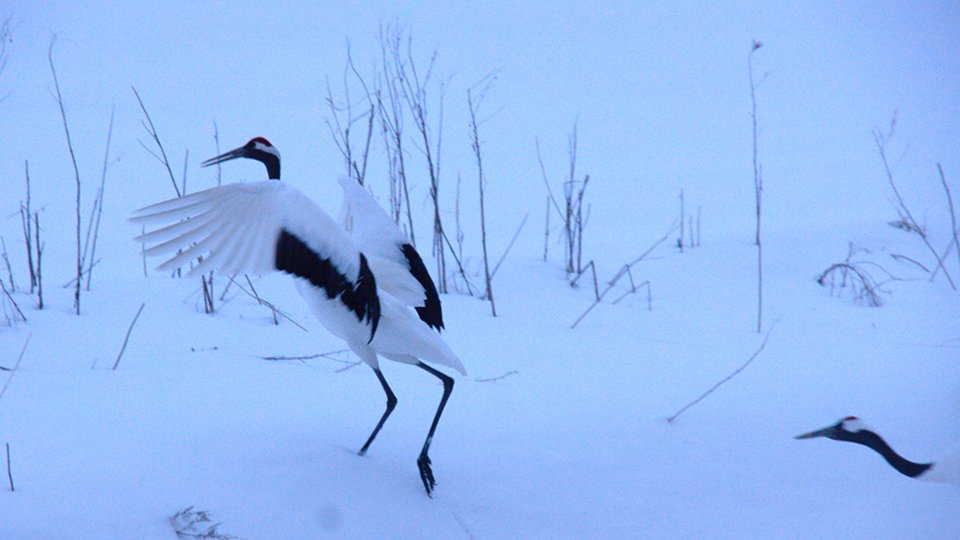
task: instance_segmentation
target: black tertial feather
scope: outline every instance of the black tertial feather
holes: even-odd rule
[[[361,322],[365,321],[371,325],[370,340],[372,340],[378,326],[380,315],[380,305],[374,276],[370,270],[364,255],[360,253],[360,272],[355,282],[350,280],[327,258],[322,257],[294,234],[282,228],[276,244],[275,265],[277,269],[305,279],[315,286],[324,290],[328,299],[338,298]]]
[[[442,311],[440,299],[435,285],[430,276],[419,254],[411,244],[407,243],[401,246],[401,250],[408,263],[409,269],[414,278],[420,283],[425,292],[425,305],[415,308],[421,320],[431,327],[439,331],[443,329]]]

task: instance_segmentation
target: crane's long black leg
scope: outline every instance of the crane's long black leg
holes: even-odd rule
[[[432,491],[435,486],[435,481],[431,466],[431,461],[428,455],[429,448],[442,413],[449,397],[452,392],[454,384],[454,379],[443,373],[421,362],[416,365],[442,380],[443,386],[443,393],[422,450],[418,458],[417,462],[421,477],[428,496],[432,496]]]
[[[364,455],[375,438],[394,409],[397,403],[397,399],[382,373],[379,369],[374,368],[375,373],[382,386],[387,398],[386,408],[381,418],[366,442],[357,454]]]

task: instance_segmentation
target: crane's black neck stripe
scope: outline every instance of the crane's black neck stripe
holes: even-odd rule
[[[272,154],[269,152],[265,152],[258,150],[252,152],[252,157],[267,167],[267,177],[271,180],[280,180],[280,159],[276,154]]]
[[[370,270],[364,255],[360,253],[360,272],[355,282],[349,280],[333,263],[329,258],[324,258],[294,234],[283,228],[276,243],[275,264],[277,269],[308,280],[311,284],[323,290],[329,299],[339,298],[345,307],[356,315],[359,321],[365,321],[371,325],[370,339],[372,340],[378,326],[380,315],[380,304],[374,276]]]
[[[858,432],[849,432],[841,431],[843,440],[860,444],[869,447],[877,452],[892,466],[900,473],[912,478],[916,478],[926,472],[932,465],[932,463],[916,463],[906,459],[894,451],[880,436],[873,432],[868,430],[862,430]]]
[[[420,284],[423,288],[425,293],[425,305],[415,308],[421,320],[433,328],[439,331],[444,327],[440,299],[436,287],[429,274],[419,254],[411,244],[406,243],[401,246],[401,250],[408,263],[409,269],[412,275]]]
[[[266,167],[269,179],[274,180],[278,180],[281,178],[280,173],[280,160],[278,156],[272,153],[259,150],[253,150],[248,153],[247,157],[257,160],[263,163]]]

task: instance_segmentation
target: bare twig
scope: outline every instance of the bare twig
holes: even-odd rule
[[[44,245],[40,241],[39,213],[35,211],[34,216],[35,248],[36,250],[36,273],[37,287],[38,309],[42,310],[44,306],[43,298],[42,277],[42,257]],[[77,282],[79,285],[79,280]]]
[[[388,37],[387,32],[381,27],[379,39],[384,79],[375,93],[381,126],[381,132],[388,162],[388,170],[390,182],[390,198],[391,216],[399,226],[403,207],[406,202],[407,234],[415,248],[416,244],[408,185],[405,167],[405,152],[403,146],[403,114],[399,75],[395,72],[398,66],[389,59],[398,57],[396,53],[391,55],[389,50],[399,48],[399,43],[393,33]],[[386,99],[382,94],[386,89]]]
[[[479,199],[480,207],[481,239],[486,287],[485,296],[490,303],[492,316],[497,317],[494,299],[492,291],[492,283],[491,274],[488,261],[487,240],[485,221],[484,196],[485,181],[482,163],[481,150],[479,139],[476,117],[476,108],[474,104],[471,91],[468,88],[468,103],[471,121],[471,135],[472,145],[478,169]]]
[[[250,289],[253,293],[253,295],[259,304],[270,308],[272,313],[273,320],[275,325],[279,324],[277,316],[278,311],[276,307],[269,303],[261,299],[252,282],[247,274],[244,274],[244,277]]]
[[[101,220],[103,205],[103,201],[105,190],[105,181],[108,167],[113,124],[114,120],[115,107],[111,107],[111,112],[103,164],[102,170],[101,183],[95,199],[94,206],[96,217],[95,224],[92,217],[87,229],[87,241],[89,241],[92,228],[93,232],[93,239],[89,259],[87,256],[86,246],[85,244],[83,257],[85,261],[90,261],[87,267],[87,273],[86,290],[89,291],[92,277],[92,270],[95,265],[95,255],[97,244],[99,228]]]
[[[685,210],[684,191],[681,187],[679,199],[680,201],[680,233],[679,237],[677,241],[677,245],[680,252],[682,254],[684,250],[685,238]]]
[[[529,216],[529,213],[527,213],[518,227],[505,250],[494,267],[491,273],[491,279],[494,278],[499,268],[507,256],[525,225]]]
[[[81,249],[81,219],[80,215],[81,199],[81,184],[80,175],[71,139],[62,96],[56,71],[53,60],[53,50],[56,40],[55,36],[50,45],[48,51],[48,59],[54,80],[57,100],[65,133],[69,152],[75,175],[76,191],[76,271],[77,279],[74,297],[74,307],[77,315],[80,315],[80,304],[81,278],[83,270],[83,263]]]
[[[391,46],[393,74],[419,134],[422,145],[420,149],[426,161],[430,183],[429,193],[433,204],[433,253],[437,263],[438,288],[440,293],[448,293],[445,251],[443,240],[444,235],[439,202],[439,191],[443,120],[443,106],[444,84],[440,84],[439,110],[435,146],[428,114],[428,94],[427,89],[430,84],[437,54],[435,50],[432,54],[425,73],[421,76],[417,69],[412,50],[412,38],[406,37],[406,56],[401,55],[401,45],[404,38],[402,29],[395,26],[387,30]]]
[[[29,166],[29,162],[25,160],[26,206],[21,208],[21,217],[24,237],[27,254],[28,269],[30,276],[30,292],[33,293],[36,286],[36,276],[33,256],[31,222],[31,210],[30,206],[31,200],[31,196]]]
[[[581,182],[576,179],[577,135],[577,127],[575,123],[573,129],[568,138],[569,167],[567,179],[563,182],[563,191],[564,197],[563,208],[554,196],[545,171],[538,141],[536,143],[537,158],[541,171],[541,175],[548,192],[548,209],[547,226],[545,234],[545,244],[549,237],[549,207],[551,203],[562,221],[564,236],[564,244],[565,268],[569,278],[574,275],[582,272],[583,232],[586,222],[583,203],[585,191],[590,179],[589,175],[585,176]],[[545,246],[545,255],[547,250]]]
[[[550,195],[548,195],[546,204],[545,225],[544,247],[543,256],[543,261],[546,262],[548,258],[548,248],[550,232],[550,203],[551,205]]]
[[[0,388],[0,398],[1,400],[10,384],[14,376],[18,369],[26,350],[32,336],[32,333],[26,340],[18,356],[17,360],[8,377],[2,388]]]
[[[629,274],[631,283],[631,289],[623,293],[622,295],[612,302],[615,306],[617,304],[627,296],[636,293],[639,288],[646,288],[646,300],[648,311],[652,311],[652,290],[650,281],[647,280],[637,285],[634,285],[632,275]]]
[[[548,198],[562,220],[564,214],[552,192],[549,181],[546,174],[540,151],[539,141],[537,139],[535,143],[537,154],[538,162],[540,166],[542,178],[548,193]]]
[[[624,275],[629,275],[633,292],[637,287],[633,285],[633,278],[630,272],[631,268],[643,260],[657,247],[667,240],[676,229],[678,223],[675,221],[667,232],[649,248],[638,257],[631,262],[624,265],[616,275],[608,282],[606,287],[596,300],[585,310],[571,326],[573,330],[603,299],[616,285]],[[650,308],[651,296],[649,283],[646,282],[648,289],[648,309]]]
[[[599,302],[601,298],[598,285],[598,281],[594,261],[591,260],[580,272],[578,272],[570,283],[571,286],[576,286],[581,276],[585,274],[589,268],[592,272],[593,282],[596,302]]]
[[[234,285],[249,296],[255,299],[260,303],[275,311],[274,317],[278,314],[305,332],[309,332],[306,328],[280,310],[274,305],[268,301],[259,297],[259,296],[252,293],[235,281],[235,279],[231,276],[229,278]]]
[[[467,287],[467,291],[470,296],[473,296],[473,288],[471,285],[464,267],[460,259],[446,235],[445,230],[443,233],[443,238],[447,245],[458,267],[458,271]]]
[[[907,206],[896,185],[886,155],[886,145],[893,132],[893,128],[894,122],[891,122],[891,129],[886,135],[875,129],[873,135],[880,154],[887,180],[893,191],[898,203],[898,211],[901,215],[901,220],[918,232],[922,240],[928,249],[936,259],[938,268],[942,270],[950,285],[953,290],[957,289],[949,273],[945,267],[942,259],[930,242],[928,236],[918,224]]]
[[[366,166],[368,161],[370,145],[372,138],[376,109],[376,105],[365,81],[356,68],[352,59],[350,47],[348,42],[347,47],[347,64],[343,71],[344,105],[338,105],[334,99],[330,85],[327,80],[327,104],[333,119],[326,118],[326,122],[337,147],[343,157],[347,175],[355,180],[360,184],[364,186]],[[349,77],[351,73],[358,80],[364,91],[369,107],[368,112],[353,116],[353,103],[350,90]],[[364,118],[367,117],[367,130],[364,149],[361,158],[363,163],[358,163],[352,144],[351,132],[354,123]],[[341,123],[340,112],[345,112],[346,118]]]
[[[296,356],[284,356],[280,355],[274,356],[261,356],[260,359],[270,361],[301,361],[319,358],[325,358],[337,360],[336,356],[350,351],[347,349],[341,349],[338,350],[310,355]]]
[[[833,264],[822,272],[816,281],[822,286],[827,286],[828,280],[832,290],[835,285],[834,273],[841,272],[841,287],[845,287],[847,278],[850,274],[855,278],[859,285],[851,277],[851,290],[857,300],[865,299],[870,307],[878,307],[882,305],[882,300],[878,293],[880,286],[867,271],[858,264],[852,263],[849,259],[845,262]]]
[[[138,319],[142,312],[145,306],[145,303],[142,303],[138,310],[129,327],[126,333],[123,343],[116,360],[111,370],[116,370],[124,352],[126,348],[133,328]]]
[[[215,118],[213,121],[214,135],[213,135],[215,142],[216,155],[221,155],[218,127]],[[217,186],[222,186],[222,162],[218,160],[216,164],[217,168]]]
[[[747,366],[755,360],[764,349],[766,345],[771,332],[776,325],[777,321],[774,322],[767,331],[758,349],[750,356],[748,360],[730,374],[717,383],[693,401],[683,407],[666,420],[671,423],[681,414],[701,401],[712,393],[722,385],[744,370]]]
[[[146,246],[144,240],[141,243],[141,249],[142,267],[144,278],[148,277],[148,272],[146,258]],[[141,238],[145,233],[145,226],[141,226]]]
[[[754,80],[752,62],[754,53],[763,46],[760,41],[755,40],[748,56],[748,68],[750,84],[750,92],[752,108],[751,116],[752,122],[752,135],[753,165],[756,211],[756,234],[755,243],[757,247],[757,333],[761,332],[762,327],[763,299],[763,265],[761,231],[761,208],[763,187],[762,182],[761,169],[758,158],[758,132],[756,91],[756,85]]]
[[[146,123],[142,123],[143,127],[149,134],[160,151],[160,157],[140,141],[141,146],[161,162],[164,166],[168,174],[178,198],[182,195],[174,176],[173,172],[161,141],[154,124],[144,104],[135,87],[131,86],[146,120]]]
[[[942,168],[941,164],[937,162],[937,166],[941,182],[945,192],[949,208],[951,220],[951,231],[953,240],[953,244],[957,249],[958,264],[960,264],[960,240],[958,240],[958,231],[954,206],[952,196]]]
[[[189,149],[185,149],[185,155],[183,167],[182,178],[182,184],[181,193],[185,195],[187,194],[187,177],[189,154]]]
[[[94,261],[87,265],[87,269],[83,275],[86,276],[88,275],[90,268],[98,266],[102,262],[102,258]],[[60,286],[63,289],[68,289],[76,283],[76,277],[74,277]]]
[[[215,313],[214,298],[213,271],[211,270],[208,275],[201,275],[203,300],[204,302],[204,312],[207,314]]]
[[[928,268],[918,261],[907,256],[900,254],[891,254],[891,257],[899,262],[905,261],[915,265],[928,274],[930,271]]]
[[[475,379],[475,382],[482,383],[494,382],[502,380],[510,376],[519,374],[518,370],[511,370],[499,376],[488,378],[481,378]]]
[[[16,292],[16,287],[14,279],[12,272],[12,267],[10,262],[8,256],[7,250],[5,245],[5,241],[1,235],[0,238],[0,246],[2,246],[2,256],[7,270],[8,276],[11,286],[12,291]]]
[[[26,323],[27,320],[19,306],[5,286],[2,279],[0,279],[0,288],[7,298],[12,304],[21,319]]]
[[[12,475],[11,461],[10,452],[10,447],[9,443],[5,443],[6,449],[6,460],[8,477],[10,489],[11,492],[15,492],[14,481]]]

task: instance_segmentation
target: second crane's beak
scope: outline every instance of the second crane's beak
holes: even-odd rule
[[[201,166],[206,167],[234,159],[248,156],[246,147],[241,147],[209,159],[201,163]]]
[[[825,428],[813,431],[793,437],[798,440],[814,438],[819,437],[829,437],[836,431],[836,426],[830,426]]]

